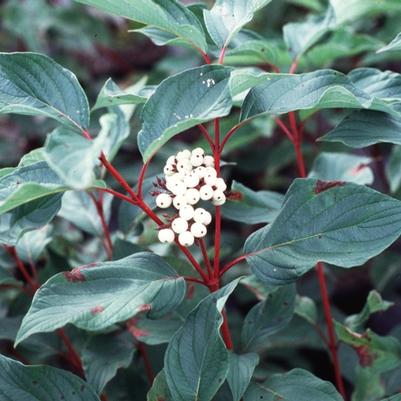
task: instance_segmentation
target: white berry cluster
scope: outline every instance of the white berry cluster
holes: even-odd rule
[[[203,208],[194,206],[201,201],[211,201],[216,207],[225,204],[226,197],[224,192],[227,188],[224,180],[218,177],[214,164],[214,157],[206,155],[202,148],[197,148],[192,151],[184,150],[168,158],[164,170],[165,180],[159,180],[155,186],[161,188],[163,192],[155,192],[157,207],[165,209],[173,206],[178,212],[168,226],[159,230],[158,239],[164,243],[170,243],[175,241],[177,234],[179,243],[184,246],[191,246],[197,238],[202,238],[207,234],[207,227],[212,221],[212,215]]]

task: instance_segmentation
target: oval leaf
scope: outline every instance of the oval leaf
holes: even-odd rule
[[[34,333],[53,331],[69,323],[86,330],[100,330],[109,327],[115,323],[126,320],[141,312],[150,311],[151,316],[158,317],[176,308],[184,298],[186,287],[184,279],[178,276],[174,270],[160,257],[152,253],[144,252],[135,254],[123,259],[79,267],[67,272],[57,274],[47,281],[34,296],[31,307],[23,320],[16,339],[16,345]]]
[[[274,401],[278,400],[283,401],[343,401],[343,399],[330,382],[324,381],[318,378],[312,374],[302,369],[295,369],[285,374],[276,374],[261,384],[253,384],[246,393],[244,397],[244,401],[253,401],[257,400],[270,401]]]
[[[210,401],[224,382],[229,368],[229,354],[220,335],[220,327],[223,321],[221,313],[229,296],[234,290],[239,280],[235,280],[218,291],[207,296],[188,316],[183,326],[174,336],[168,346],[164,359],[166,379],[173,399],[177,401]],[[194,333],[200,333],[194,343]]]
[[[215,65],[209,65],[188,70],[168,78],[161,83],[145,105],[143,111],[143,126],[138,135],[138,145],[144,160],[148,160],[159,148],[175,135],[199,124],[229,114],[232,104],[229,81],[231,69],[223,66]]]
[[[10,401],[53,401],[57,400],[72,401],[100,401],[98,397],[88,384],[78,377],[68,372],[48,366],[25,366],[19,362],[13,360],[0,354],[0,399]]]
[[[399,237],[401,230],[401,202],[364,186],[338,181],[323,181],[312,179],[296,179],[288,190],[280,213],[272,224],[257,231],[248,238],[245,245],[247,260],[254,272],[261,280],[280,285],[292,282],[307,272],[319,261],[325,262],[342,267],[351,267],[360,265],[380,253]]]
[[[55,119],[76,129],[88,128],[89,122],[89,108],[86,96],[75,75],[46,56],[39,54],[25,52],[27,53],[0,53],[0,113],[12,113],[32,115],[41,115]]]

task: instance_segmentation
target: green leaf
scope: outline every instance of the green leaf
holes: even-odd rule
[[[297,296],[296,297],[294,313],[299,316],[306,320],[306,321],[312,325],[316,324],[318,320],[318,312],[317,307],[315,303],[311,298],[304,296]]]
[[[400,51],[401,49],[401,33],[399,33],[389,44],[377,51],[377,53],[380,53],[390,51]]]
[[[253,401],[257,400],[270,401],[280,400],[281,401],[343,401],[342,397],[338,393],[333,385],[329,382],[321,380],[309,372],[302,369],[295,369],[285,374],[277,374],[273,375],[263,383],[258,383],[252,384],[245,394],[244,401]]]
[[[329,67],[336,60],[343,57],[348,57],[362,53],[375,51],[381,46],[382,42],[377,39],[365,34],[358,34],[347,28],[341,28],[343,29],[338,29],[327,39],[316,45],[305,54],[302,58],[308,66],[311,65],[311,68],[322,68]]]
[[[232,104],[229,82],[231,69],[223,66],[215,65],[209,65],[191,69],[170,77],[163,81],[157,88],[155,92],[149,99],[144,107],[142,116],[144,125],[138,135],[138,145],[145,162],[162,146],[175,135],[199,124],[229,114]]]
[[[171,397],[170,391],[167,384],[166,377],[164,370],[161,370],[157,375],[154,380],[151,388],[147,395],[147,401],[173,401]]]
[[[343,153],[335,153],[321,152],[314,162],[312,169],[309,174],[309,178],[316,178],[325,181],[338,180],[368,185],[372,184],[374,179],[373,173],[371,169],[368,165],[372,162],[371,158],[364,156],[360,156]]]
[[[1,215],[22,205],[28,204],[33,201],[46,198],[46,201],[49,196],[65,191],[67,188],[61,181],[59,177],[53,172],[45,162],[40,162],[13,169],[6,174],[0,177],[0,215]],[[30,210],[21,210],[22,216],[26,213],[30,213]],[[39,203],[34,206],[39,206]]]
[[[174,0],[144,0],[140,2],[133,2],[129,0],[74,0],[84,4],[96,7],[108,13],[124,17],[137,22],[154,27],[173,35],[189,44],[206,52],[207,46],[204,32],[201,24],[192,12],[178,1]]]
[[[290,187],[286,195],[282,209],[272,224],[257,231],[248,238],[245,244],[247,260],[258,278],[271,284],[281,285],[292,282],[307,272],[319,261],[342,267],[351,267],[360,265],[380,253],[399,237],[401,230],[401,203],[397,200],[366,187],[339,181],[322,181],[314,179],[297,179]],[[369,247],[365,246],[368,241]]]
[[[175,309],[181,302],[185,294],[185,281],[160,257],[152,253],[142,252],[117,261],[102,262],[76,268],[71,271],[57,274],[47,281],[34,296],[31,306],[22,323],[16,341],[16,345],[34,333],[53,331],[69,323],[86,330],[96,331],[109,327],[115,323],[126,320],[143,311],[148,311],[152,317],[158,317]]]
[[[74,401],[99,401],[99,398],[89,385],[80,378],[66,371],[48,366],[25,366],[19,362],[13,360],[0,354],[0,399],[10,401],[53,401],[57,400]]]
[[[347,327],[335,321],[335,328],[339,340],[352,347],[357,354],[359,360],[359,364],[356,369],[357,376],[352,401],[374,401],[385,395],[385,390],[381,379],[381,375],[386,372],[395,369],[401,365],[401,344],[395,337],[387,336],[385,337],[379,336],[369,330],[362,334],[353,331]]]
[[[228,372],[227,376],[227,380],[233,397],[232,401],[240,401],[249,385],[254,372],[255,368],[259,362],[259,358],[257,354],[253,353],[238,355],[234,353],[230,353],[230,357],[229,361],[230,363]]]
[[[226,48],[236,33],[238,33],[242,27],[252,20],[255,12],[270,3],[271,0],[217,0],[211,10],[204,10],[204,18],[207,29],[211,37],[217,46],[221,49]]]
[[[45,226],[37,230],[30,231],[24,234],[18,241],[16,245],[16,250],[19,258],[26,262],[31,263],[35,262],[40,256],[49,242],[51,241],[50,230],[51,232],[51,226]]]
[[[333,70],[317,70],[317,71],[298,75],[268,74],[265,82],[251,89],[244,102],[241,115],[241,121],[265,114],[283,114],[297,110],[304,110],[330,108],[358,108],[375,109],[388,112],[392,112],[392,108],[384,102],[369,95],[356,87],[346,75]]]
[[[361,312],[357,314],[348,316],[345,320],[346,325],[349,329],[353,331],[357,331],[361,330],[372,314],[383,311],[385,311],[395,304],[391,302],[384,301],[381,296],[376,290],[372,290],[369,294],[365,305]]]
[[[283,31],[285,41],[289,51],[294,59],[298,58],[321,39],[325,34],[335,27],[336,23],[335,15],[333,10],[330,6],[325,14],[325,15],[314,16],[314,15],[308,17],[306,21],[295,23],[289,23],[284,26]]]
[[[394,193],[398,190],[401,184],[401,146],[394,145],[392,149],[385,170],[386,176],[389,183],[391,192]]]
[[[348,146],[356,148],[360,148],[383,142],[387,142],[395,144],[401,144],[401,118],[394,117],[388,114],[374,111],[361,110],[352,113],[346,117],[332,130],[319,139],[322,141],[333,142],[340,142]]]
[[[141,104],[146,102],[150,94],[148,89],[143,88],[148,78],[144,77],[133,85],[123,90],[110,78],[106,81],[104,85],[100,91],[95,104],[91,110],[96,110],[102,108],[125,104]]]
[[[374,68],[359,68],[351,71],[348,76],[352,83],[358,88],[362,90],[369,95],[387,101],[401,101],[401,75],[391,71],[384,71]]]
[[[229,367],[229,354],[221,337],[220,330],[223,321],[222,310],[229,296],[234,290],[239,281],[235,280],[218,291],[207,296],[188,316],[183,326],[174,336],[168,346],[165,356],[164,362],[166,378],[172,397],[176,401],[185,401],[195,400],[210,401],[225,380]]]
[[[230,65],[247,65],[270,64],[276,64],[277,60],[277,49],[269,42],[263,39],[247,39],[249,40],[242,41],[237,45],[227,51],[224,59],[224,63]]]
[[[106,136],[107,132],[103,130],[94,140],[88,140],[80,134],[63,127],[60,127],[52,132],[47,138],[44,153],[44,157],[51,169],[55,171],[62,181],[68,186],[75,189],[80,190],[86,189],[94,185],[95,178],[94,168],[99,163],[98,159],[106,141]]]
[[[62,201],[62,207],[59,213],[60,216],[71,222],[83,231],[96,236],[103,236],[103,231],[101,221],[94,202],[90,196],[85,192],[67,191],[64,195]],[[112,195],[105,193],[103,196],[103,206],[106,222],[109,221],[111,209]]]
[[[375,0],[348,0],[345,2],[342,0],[330,0],[330,4],[334,8],[338,24],[342,24],[362,17],[366,15],[371,15],[371,16],[399,11],[401,10],[401,5],[398,0],[383,0],[379,1]]]
[[[82,351],[82,359],[86,380],[99,395],[107,384],[117,373],[118,369],[127,368],[131,363],[134,353],[134,346],[131,335],[126,332],[121,333],[113,333],[95,336],[91,338]]]
[[[10,245],[15,245],[22,235],[32,230],[38,229],[49,223],[55,216],[58,212],[61,206],[61,202],[62,194],[57,194],[55,195],[47,196],[27,203],[15,208],[11,211],[0,215],[0,243],[4,243]]]
[[[393,396],[380,400],[383,401],[401,401],[401,394],[398,394]]]
[[[285,327],[291,320],[294,312],[296,291],[294,285],[289,285],[278,288],[273,292],[268,295],[266,300],[258,303],[249,311],[244,321],[241,336],[242,349],[247,351],[261,348],[268,337],[276,333]]]
[[[7,270],[2,267],[0,267],[0,285],[23,285],[18,280],[14,278],[10,271]]]
[[[269,191],[254,191],[235,181],[233,181],[231,188],[232,199],[229,199],[222,208],[222,212],[224,217],[229,219],[247,224],[255,224],[272,222],[273,221],[282,205],[284,197],[280,193]]]
[[[87,128],[89,124],[89,108],[86,96],[76,77],[69,71],[65,69],[46,56],[33,53],[0,53],[0,113],[11,113],[33,115],[40,115],[52,118],[75,129]]]

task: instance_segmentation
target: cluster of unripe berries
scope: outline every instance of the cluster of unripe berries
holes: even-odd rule
[[[203,148],[197,148],[192,151],[184,150],[168,158],[164,170],[165,180],[159,180],[157,186],[165,192],[157,193],[156,203],[159,208],[166,209],[172,206],[178,211],[178,215],[172,219],[169,227],[159,229],[158,239],[164,243],[174,242],[177,235],[179,244],[187,247],[192,245],[196,238],[203,238],[207,233],[207,226],[212,222],[212,216],[208,211],[200,207],[194,208],[199,201],[211,201],[216,207],[224,204],[226,200],[225,191],[227,187],[224,180],[218,177],[214,164],[214,157],[205,154]]]

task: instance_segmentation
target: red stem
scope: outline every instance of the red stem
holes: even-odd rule
[[[294,74],[297,68],[298,68],[299,61],[298,57],[297,59],[295,59],[291,65],[289,70],[289,74]]]
[[[102,229],[104,236],[103,242],[106,253],[109,260],[112,260],[113,256],[113,246],[110,233],[105,217],[103,205],[103,192],[99,192],[99,199],[94,194],[90,193],[89,194],[95,205],[99,218],[101,222]]]
[[[223,64],[226,50],[226,47],[223,47],[220,52],[218,62],[218,64]]]
[[[221,269],[220,273],[220,277],[226,272],[234,266],[241,262],[245,260],[248,255],[249,254],[244,254],[246,255],[242,255],[228,263]]]
[[[58,336],[60,337],[67,349],[70,362],[71,362],[83,377],[84,373],[84,372],[82,364],[80,357],[78,353],[75,349],[70,339],[63,329],[58,329],[57,332]]]
[[[285,123],[280,120],[279,118],[275,118],[275,121],[276,123],[282,130],[287,136],[291,142],[294,142],[294,140],[293,136],[291,132],[288,128]]]
[[[198,49],[200,53],[206,64],[211,64],[211,60],[207,53],[204,52],[200,49]]]
[[[141,168],[138,180],[137,189],[137,196],[140,198],[144,197],[143,196],[142,192],[145,175],[150,162],[150,160],[147,161],[147,162],[143,164],[142,168]]]
[[[215,242],[214,246],[215,250],[214,259],[214,277],[217,278],[219,277],[220,252],[221,240],[221,210],[220,206],[215,206]],[[214,163],[218,178],[221,172],[220,169],[220,123],[218,118],[214,120],[214,131],[215,135],[214,154]]]
[[[199,284],[201,284],[207,286],[207,284],[203,281],[199,279],[194,277],[184,276],[183,276],[185,280],[185,281],[192,282]]]
[[[151,387],[155,377],[148,354],[144,343],[138,342],[137,347],[138,350],[143,360],[146,374],[150,388]]]
[[[219,151],[220,151],[220,155],[221,154],[227,142],[234,133],[245,124],[245,122],[241,122],[230,129],[224,137],[221,143]]]
[[[233,349],[233,343],[229,327],[227,315],[225,310],[223,310],[222,313],[223,319],[223,323],[221,327],[221,333],[222,335],[227,348],[228,349],[230,350]]]
[[[27,283],[31,288],[31,289],[34,294],[39,287],[38,283],[30,276],[24,264],[19,257],[14,246],[3,245],[8,254],[12,257],[15,262],[18,269],[21,273]]]
[[[138,206],[138,203],[131,198],[119,192],[112,189],[106,188],[96,187],[97,190],[100,191],[109,193],[116,197],[121,199],[136,206]]]
[[[206,245],[204,240],[203,238],[199,240],[199,243],[203,257],[205,264],[206,265],[209,277],[209,279],[212,278],[213,274],[212,268],[209,257],[208,256]]]
[[[346,394],[342,377],[340,365],[337,352],[337,344],[331,311],[331,307],[328,293],[323,264],[320,261],[316,266],[316,271],[318,276],[321,294],[323,303],[325,319],[327,327],[329,338],[329,348],[331,355],[334,368],[335,378],[337,387],[341,394],[344,399],[346,399]]]
[[[208,131],[202,124],[199,124],[198,127],[209,144],[212,151],[214,152],[214,144],[209,132]]]
[[[329,348],[332,358],[335,377],[337,387],[344,399],[346,399],[346,394],[342,377],[340,365],[337,353],[337,343],[331,311],[330,299],[328,294],[326,281],[324,273],[323,265],[319,262],[316,267],[322,299],[326,324],[329,337]],[[302,178],[306,177],[306,170],[303,156],[301,148],[301,140],[299,131],[297,125],[295,114],[293,112],[289,114],[290,123],[294,139],[293,143],[295,149],[299,174]]]

